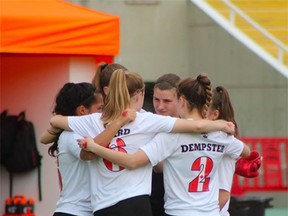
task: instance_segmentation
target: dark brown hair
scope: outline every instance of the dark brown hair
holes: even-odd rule
[[[235,136],[238,137],[239,135],[238,127],[236,121],[234,117],[234,111],[228,92],[223,86],[217,86],[214,90],[213,88],[213,93],[211,107],[212,110],[217,110],[219,111],[219,115],[218,119],[222,119],[224,120],[233,122],[235,126]]]
[[[161,90],[169,90],[174,88],[176,89],[181,79],[179,76],[173,73],[167,73],[158,78],[155,83],[154,88],[154,89],[157,88]]]
[[[212,99],[212,91],[210,79],[205,74],[201,74],[196,77],[190,77],[183,80],[179,83],[177,92],[178,96],[178,97],[182,96],[187,100],[189,105],[189,109],[191,110],[195,108],[199,110],[200,113],[203,118],[206,118],[211,99]]]

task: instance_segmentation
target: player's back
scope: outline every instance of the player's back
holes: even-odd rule
[[[77,144],[76,139],[82,138],[73,132],[63,131],[60,136],[58,142],[58,148],[59,152],[57,156],[58,169],[58,174],[59,182],[61,189],[59,200],[58,200],[55,212],[63,212],[72,214],[83,215],[91,215],[92,209],[90,199],[90,190],[91,192],[89,176],[88,162],[80,159],[80,152],[81,150]],[[78,189],[81,188],[81,190]]]
[[[207,134],[158,134],[148,146],[143,149],[148,156],[153,165],[163,160],[164,166],[163,175],[164,173],[165,195],[165,210],[167,214],[172,215],[214,215],[219,215],[218,198],[218,166],[223,155],[227,153],[234,155],[238,155],[242,152],[243,144],[235,141],[235,138],[219,131]]]
[[[99,157],[98,159],[91,161],[90,168],[92,195],[91,197],[93,209],[95,211],[111,206],[122,200],[132,197],[142,195],[149,195],[151,192],[151,181],[152,167],[150,164],[135,170],[124,169],[121,167]],[[111,149],[125,153],[135,153],[141,146],[145,145],[154,137],[157,132],[170,132],[172,129],[176,119],[174,118],[157,115],[147,112],[143,113],[137,113],[137,117],[134,121],[123,126],[118,132],[108,146]],[[104,130],[104,129],[100,114],[93,114],[91,115],[77,118],[69,117],[69,127],[78,133],[84,136],[85,134],[94,137]]]

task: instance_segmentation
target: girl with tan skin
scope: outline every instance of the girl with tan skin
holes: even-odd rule
[[[80,151],[75,146],[75,140],[78,136],[72,132],[63,132],[54,143],[54,144],[50,146],[48,152],[50,156],[57,158],[57,165],[60,190],[60,196],[56,205],[56,209],[53,216],[67,215],[65,216],[74,215],[85,215],[89,216],[92,215],[92,208],[90,202],[90,188],[88,178],[89,175],[87,162],[81,161],[80,158]],[[53,112],[57,114],[68,115],[83,115],[95,112],[98,110],[96,93],[95,92],[96,88],[92,84],[86,83],[66,83],[60,90],[56,97],[54,110]],[[78,178],[74,178],[71,182],[71,175],[77,176],[79,173],[83,179],[87,179],[86,181],[82,181]],[[79,186],[83,189],[80,192],[75,185]],[[45,141],[42,136],[41,142]],[[74,204],[78,202],[78,206]]]
[[[98,216],[107,215],[111,216],[115,215],[120,216],[139,215],[147,216],[151,215],[151,208],[149,198],[151,191],[151,182],[152,166],[148,165],[137,170],[130,171],[114,164],[109,161],[99,158],[93,162],[90,170],[91,180],[96,183],[92,185],[92,203],[94,216]],[[122,115],[123,111],[128,108],[137,110],[141,110],[144,100],[144,82],[142,77],[138,74],[130,71],[116,70],[112,76],[109,85],[109,91],[106,98],[106,102],[102,114],[94,114],[86,116],[72,117],[54,116],[50,121],[52,126],[72,130],[80,135],[93,137],[105,129],[104,125],[109,125],[113,123],[115,119]],[[191,121],[163,116],[158,115],[147,112],[142,113],[137,112],[136,119],[132,122],[122,127],[112,140],[108,146],[111,149],[116,149],[123,152],[127,148],[134,152],[147,143],[159,132],[202,132],[222,129],[229,133],[234,132],[234,128],[230,128],[231,125],[225,121],[218,121],[200,120]]]
[[[56,95],[56,97],[55,101],[57,106],[57,99],[58,100],[60,104],[60,99],[64,100],[63,101],[67,100],[66,105],[66,113],[63,112],[64,108],[61,108],[61,112],[57,111],[56,106],[54,111],[53,112],[54,114],[71,115],[83,115],[92,113],[97,112],[102,112],[102,111],[104,104],[102,93],[98,90],[91,84],[83,82],[84,83],[67,83],[62,87],[62,91],[63,91],[70,86],[71,95],[69,96],[69,92],[64,95],[64,92],[62,97],[58,96],[58,99]],[[80,104],[76,110],[74,106],[72,100],[68,98],[73,96],[76,97],[78,92],[79,95],[82,87],[82,89],[83,93],[85,89],[90,87],[92,89],[93,87],[93,91],[91,90],[93,94],[93,98],[90,99],[91,100],[93,99],[93,103],[90,108],[88,104]],[[58,137],[63,130],[61,129],[50,126],[40,137],[40,142],[43,144],[49,144],[55,142]],[[74,89],[74,95],[72,94],[73,90],[74,87],[75,91]],[[61,91],[59,91],[58,95],[60,95]],[[76,91],[77,87],[80,90]],[[71,110],[73,110],[68,112],[69,108]]]
[[[95,93],[96,101],[97,101],[96,104],[96,112],[101,113],[103,111],[104,103],[104,99],[103,95],[100,90],[96,89]]]

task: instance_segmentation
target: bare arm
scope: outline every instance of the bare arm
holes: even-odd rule
[[[136,117],[136,111],[133,109],[127,109],[122,113],[125,113],[125,115],[120,116],[120,117],[113,121],[112,122],[112,123],[107,126],[105,130],[95,137],[94,138],[94,142],[99,143],[99,145],[106,147],[111,141],[114,137],[115,135],[121,127],[129,122],[133,121]],[[97,156],[94,154],[93,153],[82,150],[80,154],[81,159],[84,160],[91,160],[96,158]]]
[[[230,198],[230,192],[227,191],[222,189],[219,189],[219,206],[221,211],[222,209]]]
[[[94,141],[98,143],[103,146],[107,146],[121,127],[121,126],[126,124],[128,122],[121,117],[111,123],[105,130],[95,137],[94,136]],[[55,115],[50,119],[50,123],[52,127],[57,127],[65,129],[63,130],[67,130],[71,131],[68,124],[68,118],[67,116]],[[80,158],[83,160],[91,160],[96,158],[97,156],[95,154],[81,150],[80,154]],[[47,136],[47,132],[45,137],[48,139]]]
[[[108,125],[104,131],[103,131],[98,135],[94,138],[94,142],[95,142],[102,146],[106,147],[111,141],[120,128],[129,122],[133,121],[135,119],[136,115],[136,111],[134,110],[129,110],[128,114],[125,117],[121,116],[115,120],[112,121],[111,124]]]
[[[157,173],[163,173],[163,161],[159,162],[156,166],[153,167],[154,172]]]
[[[94,139],[94,141],[101,145],[106,146],[111,140],[122,126],[132,121],[136,118],[136,111],[133,109],[125,109],[123,113],[123,114],[109,124],[103,132],[98,135]],[[72,131],[69,127],[68,120],[68,116],[56,115],[50,119],[50,123],[53,128],[61,128],[65,130]]]
[[[60,128],[64,130],[71,131],[70,127],[69,129],[68,120],[68,116],[56,115],[54,116],[50,119],[50,125],[55,128]]]
[[[113,121],[107,128],[94,138],[94,142],[99,143],[99,145],[106,147],[111,141],[120,128],[127,123],[121,119],[116,119],[118,120]],[[91,160],[96,158],[97,156],[95,153],[86,151],[82,149],[80,155],[81,159],[84,160]]]
[[[135,169],[139,167],[141,167],[149,163],[150,162],[148,158],[145,153],[141,150],[139,150],[135,153],[133,154],[129,154],[116,151],[105,148],[95,143],[92,138],[84,138],[86,139],[82,139],[78,140],[79,146],[84,149],[98,155],[98,156],[106,159],[112,162],[128,169]]]
[[[249,156],[251,151],[250,152],[250,148],[247,144],[243,143],[244,145],[244,147],[241,154],[239,155],[242,157],[248,157]]]
[[[192,133],[190,132],[199,133],[217,131],[222,131],[231,134],[233,134],[235,130],[235,126],[232,122],[228,122],[224,120],[215,120],[215,121],[203,119],[204,120],[192,120],[194,121],[182,119],[177,119],[175,123],[171,132],[179,132]]]
[[[40,138],[40,142],[43,144],[48,144],[53,143],[63,130],[61,129],[55,128],[51,126],[47,129],[47,130],[43,132]]]

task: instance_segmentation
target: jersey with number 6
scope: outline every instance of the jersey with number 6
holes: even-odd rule
[[[151,164],[147,164],[147,165],[138,169],[132,170],[125,169],[102,158],[97,158],[91,162],[89,167],[91,179],[91,192],[92,190],[91,200],[93,208],[93,212],[114,205],[120,201],[123,200],[141,195],[149,195],[151,192],[151,182],[152,168]],[[115,137],[110,143],[108,148],[125,153],[133,153],[153,139],[157,132],[170,132],[172,129],[176,120],[175,118],[162,116],[147,112],[145,113],[137,113],[136,119],[132,122],[122,127],[115,136]],[[101,120],[101,115],[96,113],[87,116],[73,117],[68,117],[68,123],[70,128],[77,133],[83,136],[89,136],[94,137],[104,130],[103,124]]]
[[[243,150],[243,143],[234,137],[222,132],[214,132],[207,134],[159,134],[149,143],[145,146],[141,148],[148,157],[153,166],[163,160],[163,169],[165,192],[164,201],[165,199],[165,212],[170,215],[189,216],[193,215],[202,216],[220,216],[218,201],[219,188],[218,179],[218,166],[224,154],[230,155],[232,157],[237,159]]]

